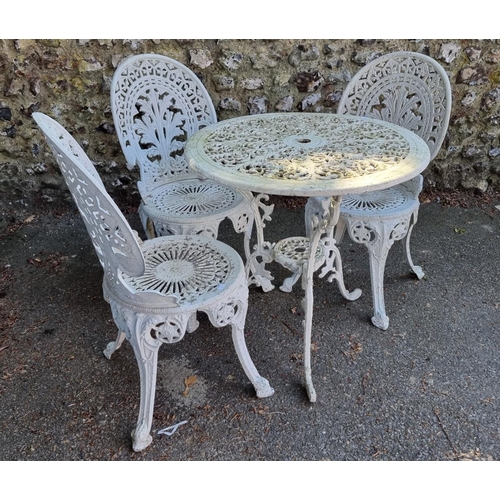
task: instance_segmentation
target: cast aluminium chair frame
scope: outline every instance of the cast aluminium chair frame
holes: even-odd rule
[[[189,167],[183,156],[184,146],[189,137],[200,129],[217,122],[216,112],[208,92],[197,76],[183,64],[168,57],[156,54],[141,54],[128,57],[119,64],[113,76],[111,87],[111,106],[115,128],[129,169],[138,167],[140,171],[138,186],[142,200],[139,213],[147,238],[176,234],[197,234],[217,239],[219,225],[226,217],[230,219],[236,232],[243,233],[246,257],[251,253],[249,248],[254,216],[251,206],[251,196],[234,189],[209,180],[200,179]]]
[[[444,140],[450,118],[452,99],[449,78],[440,64],[430,57],[418,53],[401,51],[382,56],[366,64],[351,80],[344,91],[338,106],[338,113],[376,118],[405,127],[423,139],[430,148],[430,162],[436,157]],[[386,315],[383,284],[386,259],[389,251],[395,241],[402,240],[411,270],[421,280],[424,275],[422,268],[413,263],[410,251],[410,237],[418,218],[419,195],[423,187],[423,175],[388,189],[353,195],[345,196],[341,204],[339,222],[336,227],[335,238],[340,242],[346,229],[351,239],[366,246],[369,253],[370,271],[374,313],[372,323],[383,331],[389,327],[389,319]]]
[[[53,153],[86,226],[99,259],[104,270],[103,285],[104,298],[109,302],[118,333],[116,341],[109,343],[104,353],[108,359],[126,338],[132,346],[138,363],[140,375],[140,406],[137,426],[132,432],[134,451],[141,451],[150,444],[155,391],[158,349],[161,345],[179,342],[187,332],[193,332],[199,325],[196,318],[197,311],[204,311],[213,325],[219,328],[230,324],[236,353],[246,374],[254,386],[258,397],[267,397],[274,393],[267,380],[260,376],[249,355],[244,338],[244,328],[248,302],[248,289],[245,270],[241,258],[232,248],[215,239],[192,235],[166,236],[142,242],[108,194],[94,166],[73,137],[56,121],[41,113],[34,113],[33,118],[41,129]]]
[[[338,114],[347,114],[379,119],[407,128],[423,139],[429,147],[431,161],[435,158],[443,142],[449,123],[452,99],[450,82],[444,69],[434,59],[421,54],[402,51],[381,56],[364,66],[353,78],[344,91],[339,103]],[[372,324],[385,331],[389,325],[389,319],[386,314],[383,282],[386,259],[389,251],[395,241],[403,240],[407,258],[413,272],[421,279],[424,275],[421,267],[414,265],[410,252],[410,236],[418,217],[419,195],[423,186],[423,176],[419,175],[413,179],[387,189],[344,196],[340,208],[340,216],[334,231],[335,242],[340,243],[346,230],[353,241],[363,244],[367,247],[369,254],[373,308]],[[289,292],[302,273],[306,261],[313,221],[322,211],[323,198],[310,197],[305,208],[306,237],[289,241],[288,247],[275,247],[275,259],[295,274],[284,281],[280,289]],[[321,257],[317,255],[317,266],[321,265]]]

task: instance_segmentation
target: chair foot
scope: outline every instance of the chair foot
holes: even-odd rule
[[[132,447],[135,452],[139,452],[142,451],[150,445],[152,441],[152,437],[149,433],[144,436],[138,436],[135,428],[131,433],[131,435],[133,443]]]
[[[412,270],[415,274],[420,281],[425,275],[424,271],[423,270],[420,266],[414,266],[416,265],[412,266]]]
[[[112,354],[118,349],[119,349],[126,337],[124,332],[119,331],[116,340],[108,343],[104,351],[103,352],[104,356],[108,359],[111,359]]]
[[[380,314],[375,314],[371,319],[373,325],[382,330],[387,330],[389,326],[389,320],[388,316]]]
[[[113,341],[108,343],[104,351],[103,352],[104,356],[108,359],[111,359],[111,357],[113,353],[116,349],[115,345],[117,344]]]
[[[269,397],[273,395],[275,391],[274,390],[270,385],[269,381],[263,377],[260,377],[260,379],[254,383],[254,386],[256,391],[257,397],[262,398]]]

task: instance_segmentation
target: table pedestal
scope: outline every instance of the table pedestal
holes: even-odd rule
[[[258,194],[251,201],[254,212],[255,225],[257,236],[257,243],[247,262],[248,284],[255,284],[262,287],[263,291],[270,291],[275,288],[271,283],[273,277],[265,268],[265,264],[275,260],[294,273],[292,277],[285,280],[285,284],[279,288],[283,291],[289,291],[298,278],[302,277],[301,283],[304,294],[302,305],[305,315],[303,323],[304,335],[304,368],[307,394],[311,402],[316,402],[316,394],[312,380],[311,357],[311,341],[314,297],[313,296],[313,275],[317,269],[321,267],[320,278],[327,276],[329,282],[336,280],[341,293],[347,300],[356,300],[361,294],[361,289],[348,292],[344,282],[341,256],[334,237],[334,230],[340,216],[341,196],[311,198],[305,213],[307,237],[288,238],[274,244],[265,241],[263,233],[264,221],[270,221],[274,205],[267,206],[262,202],[268,199],[267,195]],[[286,246],[288,254],[284,255],[279,250]],[[290,241],[292,245],[280,245]],[[295,247],[296,254],[292,255]]]

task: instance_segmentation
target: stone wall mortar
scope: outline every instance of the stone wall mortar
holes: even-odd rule
[[[41,111],[55,118],[73,134],[94,162],[108,189],[117,200],[134,205],[138,203],[136,184],[138,172],[128,171],[113,127],[109,94],[112,75],[120,60],[131,54],[148,53],[164,54],[186,64],[199,76],[211,95],[220,120],[242,115],[278,111],[335,112],[343,89],[356,71],[373,58],[397,50],[408,50],[427,54],[439,61],[449,75],[453,94],[453,107],[448,133],[439,155],[425,172],[425,186],[440,189],[470,189],[483,191],[500,186],[500,40],[260,40],[25,40],[0,40],[0,188],[2,203],[13,207],[36,207],[66,203],[69,196],[57,167],[31,115],[35,111]]]

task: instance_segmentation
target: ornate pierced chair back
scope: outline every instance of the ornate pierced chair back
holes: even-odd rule
[[[451,110],[451,86],[447,75],[441,65],[428,56],[411,52],[395,52],[378,58],[364,66],[353,78],[344,91],[338,107],[338,113],[356,115],[379,119],[402,126],[412,131],[426,141],[431,153],[431,160],[435,158],[443,142],[448,126]]]
[[[63,127],[50,117],[41,113],[33,113],[33,118],[41,129],[53,153],[86,226],[99,259],[109,281],[117,283],[119,269],[131,276],[140,276],[144,273],[145,267],[144,258],[133,231],[119,209],[107,193],[97,171],[85,153],[75,140]]]
[[[169,181],[177,176],[189,173],[189,168],[183,157],[184,145],[188,138],[199,129],[216,122],[216,113],[209,94],[201,82],[192,71],[180,63],[165,56],[152,54],[130,56],[120,64],[114,74],[111,89],[111,103],[114,122],[121,146],[129,167],[139,166],[141,177],[139,188],[143,195],[158,185]]]

